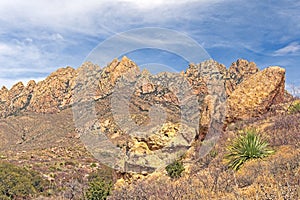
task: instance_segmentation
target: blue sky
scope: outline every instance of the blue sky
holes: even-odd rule
[[[71,66],[75,68],[81,65],[91,50],[100,43],[115,34],[135,28],[152,27],[158,27],[172,29],[184,33],[198,42],[209,54],[215,60],[228,66],[240,57],[255,62],[261,69],[271,65],[278,65],[287,69],[287,84],[294,84],[300,87],[300,71],[299,67],[300,59],[300,1],[243,0],[179,0],[175,1],[167,0],[119,0],[115,1],[101,0],[70,1],[64,0],[42,1],[31,1],[13,0],[0,2],[0,84],[9,87],[17,81],[26,81],[30,79],[41,80],[60,67]]]

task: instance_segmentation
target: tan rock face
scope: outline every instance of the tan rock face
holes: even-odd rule
[[[0,104],[1,116],[5,116],[14,114],[20,111],[25,109],[28,105],[31,98],[31,94],[35,85],[35,83],[36,82],[32,81],[28,83],[27,87],[24,86],[22,82],[19,82],[13,86],[10,90],[7,90],[4,86],[0,92],[1,100]]]
[[[53,73],[43,81],[39,82],[34,89],[30,103],[27,110],[42,113],[53,113],[57,112],[62,109],[66,106],[71,102],[72,92],[72,88],[70,87],[71,83],[75,77],[75,69],[70,67],[62,68]]]
[[[144,138],[144,140],[150,150],[155,150],[160,149],[170,144],[168,143],[175,137],[179,130],[179,124],[166,123],[168,124],[163,124],[163,125],[159,131],[153,133],[153,134],[146,138]]]
[[[3,86],[0,91],[0,117],[6,116],[4,114],[6,107],[7,109],[8,94],[8,90],[7,88]]]
[[[6,101],[7,101],[8,97],[8,89],[4,86],[3,86],[0,91],[0,102],[2,103]]]
[[[141,90],[142,90],[142,94],[146,94],[151,93],[155,91],[154,85],[151,83],[145,83],[147,84],[143,84]]]
[[[226,117],[228,122],[230,122],[239,119],[245,119],[253,117],[257,117],[267,112],[271,105],[279,103],[283,101],[285,92],[284,90],[285,86],[285,69],[278,67],[269,67],[251,76],[240,84],[231,94],[227,101],[227,112]]]
[[[112,92],[115,85],[118,80],[122,75],[131,74],[137,74],[139,73],[139,69],[135,63],[130,60],[126,57],[123,57],[121,61],[119,61],[115,59],[106,67],[105,67],[101,73],[99,80],[99,97],[103,97],[111,93]],[[136,73],[129,73],[129,71],[132,72],[134,71]]]
[[[209,79],[213,78],[217,80],[221,80],[225,79],[226,75],[226,68],[224,65],[217,62],[213,60],[207,60],[209,61],[204,61],[204,62],[197,65],[191,63],[189,67],[186,71],[184,75],[189,81],[191,85],[193,85],[194,90],[196,95],[201,94],[208,94],[208,89],[213,89],[208,87],[207,88],[208,79]]]
[[[231,65],[227,72],[226,83],[226,92],[228,96],[237,88],[237,86],[252,75],[258,72],[259,70],[254,62],[248,62],[247,60],[239,59]]]
[[[31,83],[27,84],[29,85],[25,88],[23,84],[24,83],[19,83],[13,87],[10,91],[10,95],[15,97],[13,97],[8,110],[8,113],[12,113],[20,111],[18,110],[26,109],[26,107],[29,104],[31,96],[30,96],[35,86],[35,84],[31,82]]]
[[[226,67],[224,65],[217,62],[213,60],[209,60],[196,65],[190,65],[185,74],[187,78],[193,86],[195,93],[200,97],[199,100],[200,117],[199,126],[199,136],[200,140],[203,140],[207,134],[210,126],[211,126],[211,121],[213,116],[215,122],[222,122],[225,117],[224,112],[220,110],[221,108],[215,105],[220,105],[220,101],[225,101],[226,95],[226,86],[225,82],[227,73]],[[219,116],[215,115],[219,112]]]

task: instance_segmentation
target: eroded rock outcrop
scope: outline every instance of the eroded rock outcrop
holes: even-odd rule
[[[138,73],[139,73],[139,69],[136,64],[125,56],[119,61],[118,59],[114,59],[108,66],[103,69],[99,78],[99,96],[102,97],[106,96],[112,92],[114,87],[116,83],[122,75],[128,75],[130,74],[134,76]]]
[[[232,63],[232,64],[227,71],[226,78],[226,92],[228,96],[237,88],[240,83],[247,79],[252,75],[258,72],[259,70],[255,63],[254,62],[250,62],[246,60],[242,59],[238,59],[236,62]]]
[[[221,119],[223,114],[216,115],[215,113],[220,113],[216,104],[218,104],[226,98],[224,77],[226,74],[226,67],[212,60],[209,60],[197,65],[191,64],[186,72],[178,74],[165,72],[154,75],[150,74],[147,70],[140,71],[136,65],[125,56],[121,61],[115,60],[106,67],[100,70],[95,74],[97,78],[88,82],[91,73],[96,70],[88,70],[79,74],[80,83],[78,87],[79,102],[82,102],[82,97],[89,96],[84,92],[90,88],[89,84],[97,80],[99,88],[93,88],[97,95],[89,100],[95,100],[96,113],[98,120],[93,119],[89,119],[90,114],[87,111],[91,104],[77,104],[78,110],[77,122],[82,124],[80,131],[82,134],[82,138],[86,137],[88,141],[92,143],[93,151],[105,153],[105,155],[115,155],[115,150],[108,147],[110,146],[101,147],[100,143],[105,144],[109,143],[104,136],[102,141],[98,141],[95,137],[94,131],[99,130],[111,139],[115,146],[119,146],[122,150],[118,153],[125,153],[121,158],[125,160],[117,165],[120,169],[129,168],[133,170],[149,170],[165,164],[162,158],[170,161],[177,156],[191,147],[193,141],[199,139],[204,139],[210,125],[213,124],[215,129],[217,126],[216,122],[222,123]],[[92,142],[99,142],[99,145]],[[213,117],[213,123],[210,121]]]
[[[76,70],[70,67],[66,68],[62,68],[51,74],[45,80],[38,83],[34,89],[32,93],[32,97],[27,110],[29,111],[41,113],[55,113],[71,104],[72,90],[74,87],[75,81],[74,81]]]
[[[285,69],[278,67],[270,67],[256,73],[252,75],[247,79],[242,82],[231,94],[227,101],[227,112],[226,119],[227,117],[227,122],[231,122],[235,120],[246,119],[253,117],[258,117],[267,112],[271,105],[280,103],[284,100],[285,92]]]
[[[29,81],[26,87],[25,87],[22,82],[19,82],[13,86],[10,90],[7,90],[4,86],[0,92],[1,100],[0,104],[1,116],[3,117],[14,114],[26,109],[29,104],[31,99],[31,95],[35,86],[36,85],[34,81],[30,81],[30,83]]]
[[[0,91],[0,113],[1,111],[0,117],[4,117],[5,116],[4,114],[6,107],[7,109],[8,94],[9,90],[4,86],[3,86]]]

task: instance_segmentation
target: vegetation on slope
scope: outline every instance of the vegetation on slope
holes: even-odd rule
[[[4,162],[0,162],[0,199],[32,199],[33,197],[43,193],[46,189],[48,184],[45,180],[43,180],[39,174],[33,171]]]
[[[290,106],[288,109],[289,113],[292,114],[300,113],[300,102],[298,101],[294,101]]]
[[[185,169],[183,163],[179,161],[176,160],[176,161],[170,164],[165,168],[168,174],[171,178],[177,178],[181,177],[182,173]]]

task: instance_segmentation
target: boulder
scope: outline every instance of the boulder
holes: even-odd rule
[[[269,67],[257,73],[252,75],[238,85],[238,87],[232,92],[227,100],[226,121],[229,122],[246,119],[253,117],[258,117],[267,112],[271,105],[280,103],[284,100],[285,94],[285,69],[275,66],[277,67]]]

